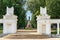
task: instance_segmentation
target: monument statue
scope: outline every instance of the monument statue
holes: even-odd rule
[[[9,8],[8,6],[7,8],[7,14],[5,15],[13,15],[14,13],[14,7]]]
[[[29,15],[29,19],[30,21],[30,17]]]
[[[28,21],[26,28],[27,29],[31,29],[32,27],[30,21],[30,15]]]
[[[44,7],[40,7],[40,14],[43,16],[49,16],[47,15],[47,11],[46,7],[42,8]]]
[[[15,33],[17,32],[17,23],[18,19],[17,21],[17,17],[18,16],[14,15],[14,7],[9,8],[8,6],[6,9],[6,15],[3,15],[3,32],[4,34]]]

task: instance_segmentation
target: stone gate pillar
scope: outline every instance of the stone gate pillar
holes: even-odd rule
[[[46,14],[48,13],[45,11],[47,11],[45,6],[45,8],[40,7],[40,14],[42,15],[37,16],[37,33],[41,34],[42,35],[46,35],[44,34],[49,35],[51,32],[51,28],[49,18],[50,20],[50,16]]]
[[[14,9],[13,11],[13,7],[8,9],[8,6],[7,9],[7,14],[3,16],[3,33],[5,34],[12,33],[16,33],[17,31],[17,16],[13,15]]]

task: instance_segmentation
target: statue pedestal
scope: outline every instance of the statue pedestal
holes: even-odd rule
[[[50,21],[49,23],[50,16],[39,16],[41,15],[37,16],[37,32],[42,35],[49,35],[50,33]]]
[[[12,33],[16,33],[17,31],[17,16],[13,15],[12,16],[8,15],[4,15],[3,18],[3,33],[5,34]]]
[[[27,29],[32,29],[32,27],[30,21],[28,21],[26,28]]]

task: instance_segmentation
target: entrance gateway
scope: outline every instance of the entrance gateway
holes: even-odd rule
[[[12,33],[16,33],[17,31],[17,16],[16,16],[12,13],[14,13],[14,7],[9,8],[7,7],[6,13],[7,11],[6,15],[3,15],[3,19],[0,19],[0,23],[3,23],[3,33],[5,34]]]
[[[39,33],[41,35],[50,35],[51,33],[51,24],[53,23],[57,23],[57,33],[59,36],[59,27],[60,19],[50,19],[50,17],[51,16],[47,15],[47,11],[46,7],[44,8],[40,7],[40,14],[41,15],[37,16],[37,33]],[[12,33],[16,33],[17,31],[17,17],[18,16],[14,15],[14,7],[8,8],[7,6],[7,11],[6,15],[3,16],[3,19],[0,19],[0,23],[3,23],[3,33],[5,34]]]
[[[37,32],[42,35],[51,35],[51,24],[56,23],[57,23],[57,35],[59,35],[59,27],[60,19],[50,19],[50,17],[51,16],[47,15],[47,11],[46,7],[44,8],[40,7],[40,14],[41,15],[37,16]]]

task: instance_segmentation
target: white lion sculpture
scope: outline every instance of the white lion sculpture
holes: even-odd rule
[[[45,6],[45,8],[41,7],[40,8],[40,14],[43,16],[49,16],[47,14],[47,10]]]
[[[14,13],[14,7],[9,8],[8,6],[7,8],[7,12],[6,10],[7,14],[5,15],[13,15]]]

